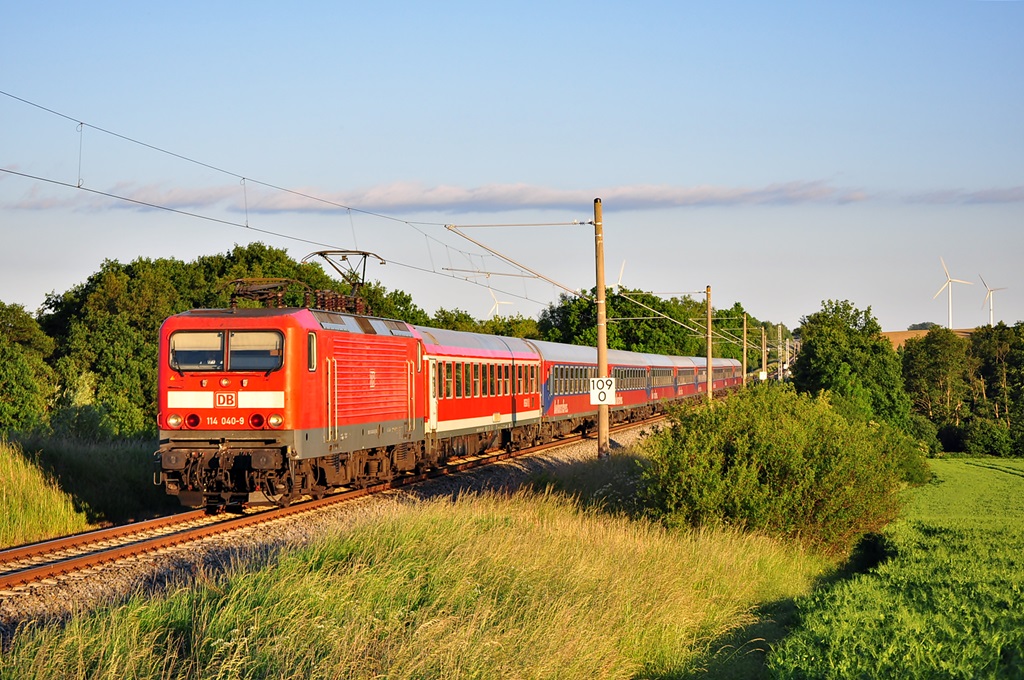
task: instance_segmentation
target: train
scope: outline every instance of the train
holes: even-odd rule
[[[339,487],[366,487],[443,465],[450,459],[498,449],[518,450],[596,428],[597,408],[590,401],[590,379],[598,377],[597,348],[420,326],[392,319],[306,307],[198,309],[170,316],[162,324],[159,337],[158,404],[159,449],[154,454],[154,482],[185,506],[219,510],[261,505],[285,506],[304,496],[319,497]],[[608,350],[609,375],[616,379],[615,403],[608,406],[610,424],[642,420],[663,411],[667,403],[706,395],[709,379],[715,392],[742,384],[741,364],[733,359],[713,358],[709,376],[707,359]]]

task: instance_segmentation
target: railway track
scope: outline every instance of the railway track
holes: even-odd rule
[[[239,515],[227,514],[209,515],[203,510],[190,511],[152,520],[98,530],[0,551],[0,594],[75,574],[85,574],[104,565],[272,521],[312,512],[324,507],[380,492],[450,475],[506,460],[577,442],[586,437],[574,436],[514,452],[499,451],[452,460],[445,467],[420,474],[404,475],[389,482],[361,489],[343,490],[318,499],[299,502],[287,507],[261,510]],[[612,430],[639,427],[655,420],[631,423]]]

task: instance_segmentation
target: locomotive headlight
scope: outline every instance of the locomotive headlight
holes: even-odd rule
[[[271,414],[267,420],[268,424],[273,428],[280,428],[283,424],[283,417],[279,414]]]
[[[181,416],[177,414],[172,414],[167,417],[167,424],[169,428],[176,429],[180,428],[182,424],[183,420]]]

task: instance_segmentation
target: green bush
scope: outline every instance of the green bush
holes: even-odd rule
[[[911,412],[910,419],[909,434],[926,446],[930,454],[936,454],[942,452],[942,447],[939,440],[938,433],[938,427],[930,420],[925,416],[915,412]]]
[[[847,419],[832,407],[826,394],[816,398],[796,393],[790,386],[763,385],[710,406],[704,405],[673,413],[671,426],[644,441],[650,461],[644,472],[643,500],[652,513],[668,522],[701,525],[733,525],[794,538],[829,552],[847,553],[864,534],[877,531],[897,515],[898,492],[904,482],[920,483],[928,477],[921,446],[889,425]]]
[[[1010,430],[1003,423],[975,417],[966,422],[963,429],[964,435],[964,452],[973,456],[983,456],[988,455],[1004,457],[1012,456],[1012,443]]]

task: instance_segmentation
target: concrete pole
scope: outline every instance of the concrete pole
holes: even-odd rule
[[[767,348],[765,327],[762,324],[761,331],[761,372],[767,379]]]
[[[605,278],[603,231],[603,214],[601,198],[595,198],[594,204],[595,247],[596,255],[596,284],[597,344],[598,378],[608,378],[607,341],[607,330]],[[598,459],[604,459],[610,457],[609,432],[609,416],[607,404],[598,404]]]
[[[778,379],[780,383],[783,379],[783,358],[782,339],[781,324],[778,324],[777,329],[777,340],[778,338],[777,348]]]
[[[747,379],[747,315],[745,312],[743,319],[743,333],[742,356],[742,384],[745,388]]]
[[[707,394],[709,403],[713,400],[713,394],[712,341],[712,289],[710,285],[706,287],[707,317]]]

